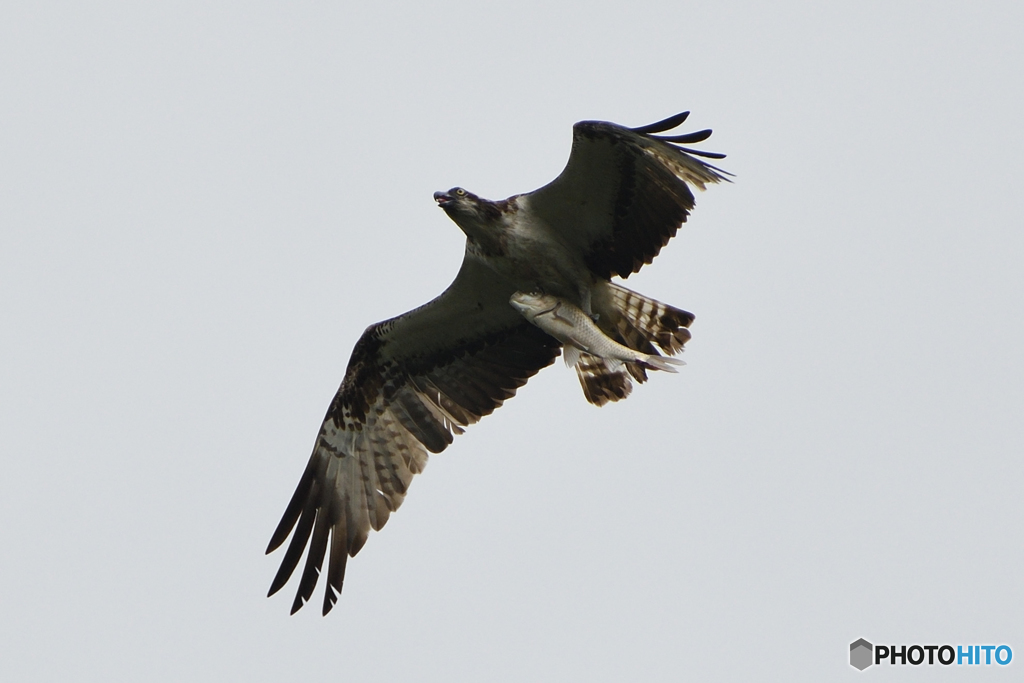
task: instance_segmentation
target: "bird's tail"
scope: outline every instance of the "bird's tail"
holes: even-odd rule
[[[595,308],[600,315],[599,322],[604,329],[606,324],[611,328],[604,330],[626,346],[651,355],[657,354],[653,344],[669,355],[674,355],[682,351],[685,344],[691,337],[688,328],[694,319],[693,314],[645,296],[615,283],[609,283],[599,289],[595,296]]]
[[[659,349],[670,356],[680,353],[691,336],[687,328],[694,320],[693,314],[642,295],[615,283],[607,283],[595,289],[592,305],[598,316],[597,324],[612,339],[645,355],[639,362],[619,363],[583,353],[574,364],[586,398],[590,402],[598,406],[626,398],[632,390],[632,380],[642,383],[647,380],[646,369],[653,369],[674,373],[684,362],[659,355]]]

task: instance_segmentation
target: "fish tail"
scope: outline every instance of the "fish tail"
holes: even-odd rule
[[[673,373],[677,373],[677,367],[685,365],[685,362],[677,359],[654,355],[647,355],[639,361],[650,368]]]

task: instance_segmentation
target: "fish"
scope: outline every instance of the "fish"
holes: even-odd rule
[[[677,372],[677,366],[686,365],[683,361],[658,355],[646,354],[618,343],[605,334],[590,316],[577,306],[559,297],[539,292],[526,292],[518,291],[510,297],[509,303],[530,322],[563,344],[565,364],[570,367],[577,366],[583,353],[603,359],[611,372],[615,372],[625,363],[637,363],[644,367],[673,373]]]

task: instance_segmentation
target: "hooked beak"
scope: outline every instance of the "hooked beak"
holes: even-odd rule
[[[455,200],[451,195],[444,192],[438,191],[433,194],[434,199],[441,208],[444,208]]]

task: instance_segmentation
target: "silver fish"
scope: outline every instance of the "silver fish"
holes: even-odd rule
[[[632,362],[656,369],[674,373],[684,362],[676,359],[642,353],[618,343],[606,335],[585,312],[578,307],[554,295],[532,292],[515,292],[508,302],[530,322],[563,343],[565,362],[570,368],[579,362],[581,352],[604,359],[608,364],[610,371],[616,371],[623,363]]]

